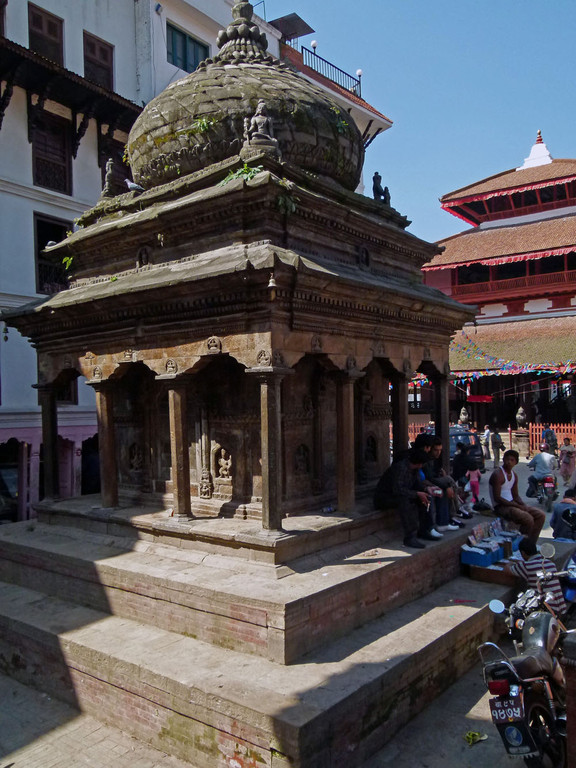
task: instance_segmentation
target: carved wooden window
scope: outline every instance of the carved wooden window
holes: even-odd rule
[[[175,27],[167,22],[167,58],[170,63],[187,72],[192,72],[197,68],[198,64],[209,56],[209,47]]]
[[[32,147],[33,151],[33,183],[37,186],[45,187],[68,195],[72,195],[72,164],[71,141],[71,126],[69,122],[45,112],[38,119],[33,129]]]
[[[59,256],[42,253],[50,241],[59,242],[65,238],[67,231],[71,231],[73,227],[72,222],[45,216],[41,214],[34,214],[35,235],[36,285],[36,293],[47,294],[53,294],[68,287],[66,271]]]
[[[34,51],[51,60],[63,66],[63,20],[30,3],[28,5],[29,29],[29,48]]]
[[[113,46],[93,36],[84,31],[84,74],[85,78],[112,91],[113,89]]]

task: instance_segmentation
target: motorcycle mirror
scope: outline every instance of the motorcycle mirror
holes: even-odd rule
[[[488,607],[492,613],[499,614],[504,613],[505,609],[505,604],[501,601],[496,599],[492,599],[489,603]]]
[[[540,552],[544,557],[549,558],[553,557],[556,552],[554,545],[548,542],[544,542],[540,547]]]

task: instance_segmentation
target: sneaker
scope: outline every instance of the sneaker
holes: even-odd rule
[[[436,530],[440,532],[452,531],[456,531],[460,529],[461,526],[450,523],[446,525],[436,526]]]
[[[443,534],[439,532],[432,528],[430,531],[424,534],[418,534],[419,538],[430,541],[435,541],[443,538]]]
[[[450,519],[450,524],[455,526],[458,528],[463,528],[465,527],[465,523],[455,518]]]
[[[411,537],[404,539],[404,546],[412,548],[421,549],[425,548],[426,545],[415,537]]]

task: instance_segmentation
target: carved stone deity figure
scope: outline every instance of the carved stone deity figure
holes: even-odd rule
[[[263,147],[267,147],[277,149],[278,143],[274,137],[274,133],[272,121],[268,115],[264,100],[259,99],[255,112],[251,119],[245,118],[244,123],[244,129],[245,145]]]
[[[527,417],[526,412],[522,406],[520,406],[516,414],[516,420],[518,429],[526,429]]]
[[[210,473],[207,468],[203,468],[201,474],[201,480],[199,490],[199,494],[201,498],[212,498],[213,492],[213,487],[211,479]]]
[[[465,406],[463,406],[460,412],[459,419],[459,423],[462,425],[468,426],[469,422],[469,414]]]
[[[385,205],[390,205],[390,194],[387,186],[383,188],[381,184],[382,178],[380,174],[376,171],[373,177],[373,196],[375,200],[381,200]]]
[[[114,163],[113,158],[109,158],[106,163],[105,170],[105,179],[103,189],[101,195],[103,197],[114,197],[113,185]]]
[[[219,477],[224,478],[230,478],[231,470],[231,466],[232,460],[230,454],[228,454],[226,450],[222,448],[221,450],[221,454],[218,460],[218,471]]]

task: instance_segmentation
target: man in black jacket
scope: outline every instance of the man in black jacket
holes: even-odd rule
[[[423,465],[429,458],[425,452],[417,448],[411,448],[405,457],[394,463],[384,472],[376,488],[374,495],[374,507],[380,509],[392,506],[397,508],[402,523],[404,534],[404,546],[420,549],[426,547],[419,539],[435,540],[439,537],[430,534],[431,525],[429,509],[430,503],[430,497],[426,490],[421,470]]]

